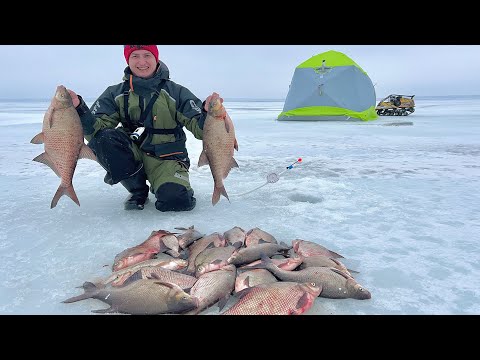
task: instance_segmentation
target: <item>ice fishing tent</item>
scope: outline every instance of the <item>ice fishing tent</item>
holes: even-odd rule
[[[375,90],[371,80],[365,71],[351,59],[343,53],[331,50],[314,56],[297,66],[294,73],[284,105],[282,113],[278,116],[278,120],[338,120],[357,119],[365,121],[372,120],[378,117],[375,111],[376,101]]]

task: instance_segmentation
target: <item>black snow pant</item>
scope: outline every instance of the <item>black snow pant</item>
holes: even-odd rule
[[[97,157],[98,161],[107,172],[104,181],[108,184],[113,185],[141,172],[145,174],[145,179],[148,179],[152,186],[151,190],[155,195],[157,199],[155,205],[158,211],[188,211],[193,209],[196,204],[196,200],[194,196],[194,192],[185,176],[188,175],[188,170],[184,166],[180,166],[175,160],[166,160],[158,161],[150,157],[138,150],[137,145],[129,138],[127,134],[120,130],[110,129],[104,129],[97,132],[88,145],[93,150]],[[135,157],[134,148],[143,157],[143,161]],[[156,192],[153,187],[154,183],[156,187]],[[144,161],[148,162],[144,166]]]
[[[143,167],[141,161],[136,160],[132,150],[133,142],[125,132],[113,129],[99,130],[87,145],[95,152],[98,161],[107,172],[105,178],[105,182],[112,185],[128,178],[136,173]]]

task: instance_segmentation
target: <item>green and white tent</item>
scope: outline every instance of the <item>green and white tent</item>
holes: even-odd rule
[[[278,116],[278,120],[361,120],[366,121],[378,118],[375,110],[376,98],[375,90],[371,80],[365,71],[351,59],[343,53],[331,50],[314,56],[297,66],[294,73],[284,105],[282,113]]]

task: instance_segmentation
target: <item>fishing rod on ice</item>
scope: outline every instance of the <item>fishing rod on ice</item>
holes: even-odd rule
[[[279,181],[281,175],[290,170],[294,168],[294,165],[299,164],[302,162],[302,158],[298,158],[295,162],[286,167],[287,168],[278,174],[274,172],[267,175],[267,182],[247,192],[239,194],[231,194],[231,196],[241,196],[246,195],[255,191],[267,185],[267,184],[271,184],[275,183]]]

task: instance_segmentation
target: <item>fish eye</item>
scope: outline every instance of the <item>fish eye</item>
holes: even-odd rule
[[[364,289],[361,287],[359,287],[359,290],[363,292]]]
[[[199,266],[197,269],[198,272],[199,270],[199,272],[203,270],[203,266]]]
[[[313,282],[310,284],[315,287],[317,285],[315,284],[317,283]]]

